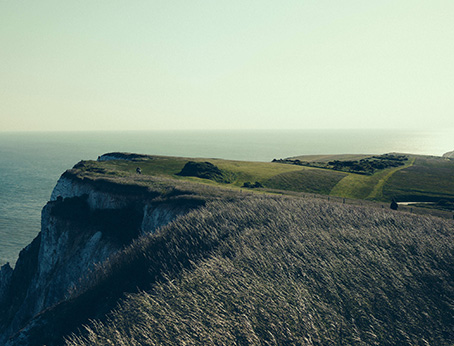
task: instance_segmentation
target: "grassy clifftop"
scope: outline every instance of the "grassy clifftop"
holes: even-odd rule
[[[249,196],[238,200],[210,202],[206,207],[178,220],[157,234],[143,238],[101,268],[94,290],[110,297],[113,287],[139,287],[140,292],[130,294],[108,318],[92,322],[85,333],[74,335],[67,341],[67,345],[280,345],[451,345],[454,340],[452,307],[454,294],[454,228],[451,222],[429,217],[419,217],[382,210],[332,204],[323,201],[280,197]]]
[[[127,154],[120,160],[81,162],[65,174],[71,179],[84,180],[96,188],[124,191],[134,188],[143,196],[184,202],[191,198],[202,199],[203,205],[154,233],[143,236],[99,266],[79,283],[69,299],[39,314],[17,339],[17,345],[27,338],[36,344],[59,345],[66,336],[66,346],[109,345],[442,345],[452,345],[454,341],[454,225],[452,221],[377,208],[344,204],[298,192],[316,190],[322,194],[330,193],[348,179],[357,179],[350,173],[288,164],[149,156],[130,159]],[[413,159],[398,171],[383,170],[378,176],[361,176],[376,182],[372,191],[383,190],[397,173],[413,167],[418,161]],[[185,175],[180,174],[189,161],[203,163]],[[244,182],[258,182],[265,187],[243,189]],[[289,196],[279,196],[268,192],[278,192]],[[229,177],[229,182],[223,181],[220,177]]]
[[[371,163],[393,160],[382,160],[396,155],[371,156],[363,155],[336,155],[302,156],[289,159],[307,162],[309,166],[304,166],[279,162],[252,162],[227,160],[138,155],[122,153],[112,157],[121,157],[121,160],[95,161],[85,161],[78,164],[70,173],[83,179],[112,181],[116,183],[147,187],[152,190],[157,188],[162,190],[158,181],[169,179],[177,182],[170,185],[182,188],[196,182],[200,186],[220,187],[226,190],[238,191],[245,186],[260,186],[261,188],[242,190],[257,193],[266,192],[287,194],[302,193],[312,193],[347,198],[385,202],[389,202],[393,199],[403,202],[430,202],[447,201],[454,204],[454,160],[448,158],[408,155],[398,155],[406,158],[396,166],[385,166],[380,169],[374,169],[373,173],[363,174],[340,170],[339,167],[350,167],[356,162],[360,165],[369,167]],[[190,163],[197,167],[210,167],[208,171],[191,174],[184,173],[185,167]],[[141,174],[136,173],[139,167]]]

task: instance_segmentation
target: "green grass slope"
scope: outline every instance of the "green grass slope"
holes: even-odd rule
[[[408,158],[404,166],[389,168],[377,171],[371,175],[365,175],[349,173],[334,186],[329,193],[334,196],[381,201],[390,201],[394,199],[401,201],[415,201],[436,202],[443,200],[454,202],[454,160],[446,157],[424,156],[419,155],[405,154]],[[368,155],[310,155],[291,158],[315,164],[338,160],[345,161],[367,159]]]
[[[307,168],[301,170],[283,173],[274,176],[263,182],[265,186],[271,188],[290,191],[315,193],[320,194],[330,194],[333,188],[344,178],[349,174],[345,173],[311,168]]]
[[[375,209],[334,204],[318,200],[250,195],[245,198],[209,202],[205,207],[179,219],[156,234],[140,239],[93,274],[89,282],[95,286],[84,292],[98,292],[110,297],[112,290],[138,287],[141,291],[128,295],[106,319],[92,321],[83,332],[68,338],[66,345],[292,345],[452,345],[454,341],[454,281],[454,226],[451,221]],[[73,305],[80,306],[76,298]]]
[[[386,200],[391,200],[391,198],[384,198],[383,188],[391,177],[397,172],[414,164],[414,159],[410,159],[403,167],[395,167],[382,170],[370,175],[363,175],[350,173],[335,186],[331,191],[331,195],[350,198],[363,199],[377,200],[381,201]]]
[[[76,172],[79,176],[91,179],[112,180],[118,183],[144,186],[156,184],[156,178],[178,180],[182,183],[189,182],[226,188],[232,190],[241,190],[245,184],[258,182],[263,188],[246,190],[255,193],[313,193],[355,199],[385,202],[390,202],[393,198],[399,201],[430,201],[437,202],[441,200],[454,201],[454,160],[446,158],[409,155],[403,166],[376,170],[372,175],[367,175],[321,168],[271,162],[254,162],[214,159],[135,155],[132,160],[85,161],[76,167]],[[337,160],[359,160],[369,157],[366,155],[320,155],[316,156],[301,156],[300,159],[316,163]],[[213,165],[215,174],[180,174],[190,160],[197,165]],[[142,174],[135,173],[137,168],[141,169]],[[128,153],[122,156],[128,159]]]
[[[225,187],[238,190],[247,182],[260,182],[265,188],[301,192],[321,193],[328,194],[331,189],[345,174],[340,172],[310,168],[267,162],[255,162],[213,159],[167,157],[162,156],[150,156],[131,161],[127,160],[95,161],[85,161],[76,167],[76,173],[83,177],[87,177],[91,179],[108,179],[127,184],[146,184],[147,180],[152,180],[156,177],[176,179],[180,181],[187,181]],[[208,178],[203,178],[195,176],[187,176],[179,174],[189,161],[201,164],[208,162],[221,171],[224,179]],[[137,168],[141,169],[142,174],[135,173]]]
[[[399,171],[390,178],[383,188],[383,193],[386,198],[395,198],[402,201],[436,201],[443,199],[454,201],[454,159],[450,159],[437,157],[423,156],[416,156],[414,164]]]
[[[142,179],[144,176],[163,177],[181,180],[194,181],[201,183],[219,185],[221,184],[233,187],[241,187],[246,181],[262,181],[279,174],[289,172],[301,170],[300,167],[282,164],[274,164],[266,162],[253,162],[215,159],[197,158],[188,158],[157,156],[148,156],[147,158],[131,161],[127,160],[95,161],[84,161],[83,174],[102,178],[106,176],[113,178],[122,178],[129,179],[133,182],[141,177],[136,174],[136,168],[139,167],[142,173]],[[189,161],[201,163],[208,162],[214,165],[227,175],[235,178],[228,184],[224,184],[212,179],[203,179],[196,177],[178,175]]]

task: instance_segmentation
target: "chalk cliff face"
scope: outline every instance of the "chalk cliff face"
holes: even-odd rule
[[[451,152],[448,152],[444,154],[443,153],[443,157],[448,158],[454,158],[454,151],[449,151]]]
[[[27,324],[34,316],[68,297],[72,288],[94,267],[144,233],[155,232],[158,228],[167,224],[180,215],[188,212],[193,207],[183,203],[174,203],[170,200],[162,199],[156,201],[154,196],[122,186],[119,190],[102,184],[95,184],[85,179],[80,179],[66,172],[59,180],[52,193],[50,200],[42,211],[41,231],[31,244],[22,251],[14,269],[5,264],[0,270],[0,344],[4,345],[7,340]]]
[[[134,161],[146,158],[147,159],[151,159],[152,157],[148,155],[129,153],[113,152],[111,153],[107,153],[100,156],[99,156],[97,161],[121,160]]]
[[[8,262],[7,264],[6,264],[0,268],[0,305],[4,302],[2,301],[3,297],[5,297],[6,292],[8,288],[8,283],[10,282],[13,271]]]

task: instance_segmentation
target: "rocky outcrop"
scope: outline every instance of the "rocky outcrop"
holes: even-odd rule
[[[444,158],[454,158],[454,151],[449,151],[451,152],[448,152],[444,154],[443,155]]]
[[[99,156],[97,160],[100,161],[120,160],[135,161],[143,159],[151,159],[151,156],[147,155],[137,154],[131,153],[114,152],[110,153],[107,153],[100,156]]]
[[[136,186],[121,186],[115,187],[114,183],[95,183],[66,172],[59,180],[52,193],[50,200],[42,211],[41,231],[32,243],[21,252],[14,270],[7,264],[0,269],[0,344],[4,345],[8,339],[22,328],[35,316],[44,310],[66,299],[74,287],[97,265],[144,233],[153,232],[195,207],[192,205],[161,198],[156,199],[156,193],[148,193],[146,189]]]
[[[11,280],[13,270],[9,264],[9,263],[4,264],[0,269],[0,303],[1,305],[4,301],[8,286]]]

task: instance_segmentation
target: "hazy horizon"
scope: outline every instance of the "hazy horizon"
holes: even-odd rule
[[[453,66],[454,54],[454,2],[441,0],[364,2],[359,0],[331,1],[220,1],[135,1],[63,2],[44,0],[36,3],[5,1],[0,2],[0,96],[0,132],[47,131],[221,130],[364,129],[454,130]]]

